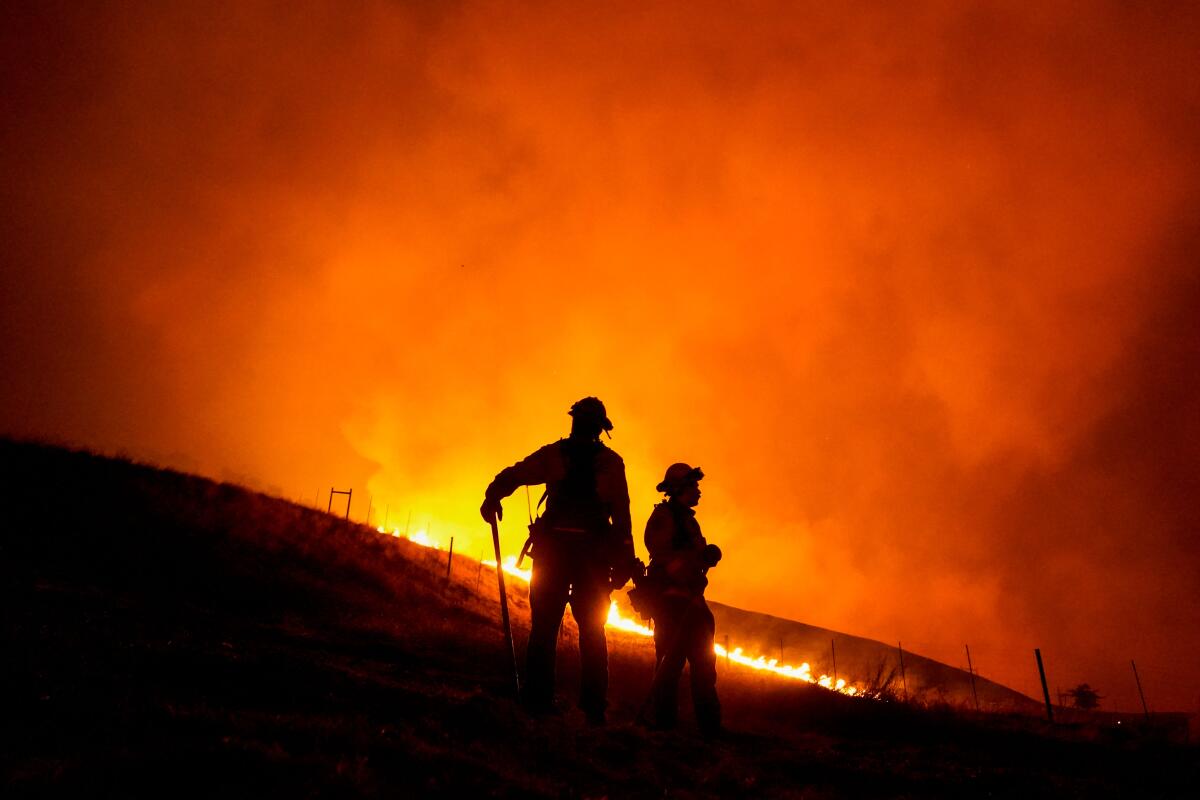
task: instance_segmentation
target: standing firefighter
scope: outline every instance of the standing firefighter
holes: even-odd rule
[[[581,672],[580,705],[590,724],[599,725],[605,721],[608,676],[607,651],[604,627],[610,603],[610,592],[628,582],[634,565],[628,490],[622,457],[599,441],[600,432],[613,429],[602,401],[588,396],[571,406],[572,428],[569,437],[540,448],[520,462],[501,471],[488,487],[480,511],[486,521],[502,517],[501,500],[523,485],[546,484],[546,513],[531,528],[533,566],[530,593],[532,627],[528,644],[523,703],[532,714],[553,713],[556,646],[565,606],[569,602],[578,625]]]
[[[645,542],[651,558],[647,578],[657,589],[653,609],[655,647],[658,664],[652,690],[656,728],[673,729],[677,720],[678,684],[686,661],[690,664],[691,689],[697,723],[706,736],[721,732],[721,711],[715,687],[714,618],[702,595],[708,583],[707,573],[721,558],[721,549],[706,542],[693,510],[701,496],[698,483],[703,477],[702,471],[685,463],[676,463],[669,467],[657,490],[666,494],[668,499],[655,507],[646,525]]]

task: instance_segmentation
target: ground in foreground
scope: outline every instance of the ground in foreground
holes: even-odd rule
[[[491,573],[462,560],[447,583],[444,557],[300,506],[194,477],[52,448],[0,441],[0,496],[6,519],[0,543],[6,681],[2,772],[6,794],[388,796],[663,797],[1192,796],[1200,778],[1196,750],[1136,735],[1121,740],[1097,730],[1049,728],[1029,719],[929,712],[860,700],[732,669],[721,672],[720,688],[732,734],[720,741],[705,741],[686,728],[675,734],[651,733],[632,722],[646,690],[651,655],[645,640],[613,633],[610,726],[587,728],[577,711],[544,721],[527,719],[508,696]],[[564,702],[578,673],[568,626],[560,662]],[[527,607],[518,588],[513,599],[519,644],[527,628]]]

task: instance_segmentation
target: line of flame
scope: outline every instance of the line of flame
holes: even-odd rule
[[[769,659],[764,656],[752,657],[745,655],[741,646],[728,651],[722,645],[714,643],[714,653],[730,662],[755,670],[768,672],[786,678],[798,680],[849,696],[866,697],[857,686],[849,685],[846,680],[840,678],[835,681],[832,677],[824,674],[814,678],[809,664],[805,662],[797,666],[782,664],[776,659]],[[615,600],[610,606],[606,627],[643,637],[653,637],[652,629],[622,615]],[[442,549],[437,541],[430,538],[423,529],[405,536],[395,527],[390,533],[380,526],[377,532],[397,538],[405,538],[417,545],[438,550]],[[531,580],[531,570],[517,568],[515,557],[509,556],[503,561],[504,572],[527,583]],[[482,560],[482,564],[493,569],[497,566],[495,560]]]

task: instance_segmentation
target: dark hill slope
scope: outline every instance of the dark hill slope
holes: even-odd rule
[[[3,588],[4,705],[1,771],[5,796],[49,793],[67,796],[291,796],[753,797],[1186,796],[1197,780],[1195,751],[1147,741],[1084,741],[1104,732],[1045,728],[1024,718],[931,713],[837,695],[737,669],[721,671],[720,688],[734,735],[717,743],[704,742],[687,731],[656,735],[630,723],[647,687],[650,656],[646,640],[612,634],[612,725],[588,730],[577,715],[530,722],[506,695],[491,573],[476,594],[477,564],[463,560],[447,585],[444,562],[411,545],[302,507],[187,475],[58,449],[0,441],[0,584]],[[514,615],[519,644],[528,627],[521,587],[514,587]],[[578,678],[573,656],[560,659],[564,688]]]

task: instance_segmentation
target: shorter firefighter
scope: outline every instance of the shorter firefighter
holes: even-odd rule
[[[657,664],[652,691],[655,727],[668,730],[676,725],[678,685],[685,663],[690,665],[691,690],[697,723],[704,735],[717,735],[721,730],[721,712],[716,690],[716,662],[714,650],[714,618],[702,595],[708,583],[707,572],[721,560],[721,549],[706,542],[693,510],[700,498],[699,482],[703,477],[702,471],[685,463],[676,463],[669,467],[656,489],[666,494],[668,499],[655,506],[646,526],[645,541],[651,560],[647,572],[647,583],[655,587],[652,611]]]

